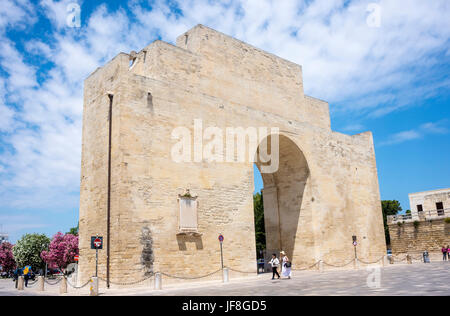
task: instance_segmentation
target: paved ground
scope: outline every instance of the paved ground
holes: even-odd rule
[[[321,273],[309,271],[305,272],[296,272],[291,280],[284,279],[272,281],[268,274],[245,280],[233,280],[227,284],[214,281],[206,284],[172,285],[166,287],[161,291],[153,291],[150,283],[145,287],[130,289],[102,290],[102,295],[150,295],[203,296],[213,295],[224,296],[269,296],[286,295],[290,296],[307,295],[417,295],[421,296],[436,295],[450,295],[450,283],[448,279],[450,268],[450,263],[435,262],[430,264],[396,265],[383,268],[367,270],[329,271]],[[58,295],[58,286],[49,286],[45,293],[39,292],[32,288],[21,291],[15,290],[13,281],[0,280],[0,296],[11,295]],[[86,288],[78,291],[71,290],[70,295],[86,295],[90,289]]]

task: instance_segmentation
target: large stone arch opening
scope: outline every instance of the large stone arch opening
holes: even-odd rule
[[[299,224],[302,211],[307,203],[305,201],[305,192],[309,183],[310,175],[310,171],[306,157],[296,143],[288,137],[283,135],[279,135],[279,161],[278,168],[272,172],[264,173],[264,164],[257,158],[255,164],[260,172],[263,182],[262,197],[263,195],[264,216],[266,243],[266,257],[270,257],[273,252],[278,254],[281,250],[285,251],[289,258],[293,258],[297,249],[301,248],[301,241],[297,240],[297,235],[302,228]],[[270,150],[273,136],[267,137],[267,146]],[[258,154],[261,146],[265,146],[264,142],[258,146]]]

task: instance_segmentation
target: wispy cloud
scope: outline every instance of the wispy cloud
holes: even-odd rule
[[[449,129],[444,125],[449,122],[447,120],[443,120],[435,123],[431,122],[422,124],[418,129],[415,129],[399,132],[392,135],[378,145],[382,146],[393,145],[402,143],[423,138],[429,134],[449,134]]]
[[[356,132],[360,132],[366,129],[364,125],[359,123],[354,123],[347,125],[342,128],[342,131],[352,133]]]

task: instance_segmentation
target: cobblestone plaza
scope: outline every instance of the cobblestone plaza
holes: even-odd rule
[[[450,262],[434,262],[430,264],[417,263],[410,265],[405,264],[391,265],[387,267],[376,269],[367,269],[339,271],[327,271],[322,273],[311,271],[296,272],[291,280],[284,279],[271,281],[269,273],[246,279],[231,279],[230,283],[225,284],[218,281],[199,283],[186,284],[181,287],[172,285],[165,287],[159,291],[153,290],[153,285],[151,281],[138,288],[132,288],[112,290],[106,290],[104,286],[100,288],[100,295],[127,296],[143,295],[148,296],[207,296],[212,294],[220,296],[322,296],[385,296],[389,295],[398,296],[445,296],[450,295],[450,283],[446,280],[450,267]],[[47,286],[45,292],[39,292],[34,288],[27,288],[23,291],[17,291],[14,287],[14,283],[10,280],[0,280],[0,296],[51,295],[59,295],[58,286]],[[89,289],[76,290],[69,288],[69,293],[64,295],[88,295]],[[380,283],[376,283],[378,276]]]

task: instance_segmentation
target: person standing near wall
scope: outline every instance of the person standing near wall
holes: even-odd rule
[[[276,254],[273,254],[272,257],[271,261],[269,262],[271,265],[273,274],[272,279],[273,280],[275,279],[275,275],[279,276],[278,277],[279,280],[280,278],[280,276],[277,270],[278,268],[279,263],[280,263],[277,257],[276,258]]]
[[[443,261],[447,261],[448,247],[446,248],[444,245],[441,250],[443,255]]]
[[[287,277],[289,280],[291,277],[291,263],[289,260],[289,259],[284,251],[281,251],[282,261],[282,276]]]

